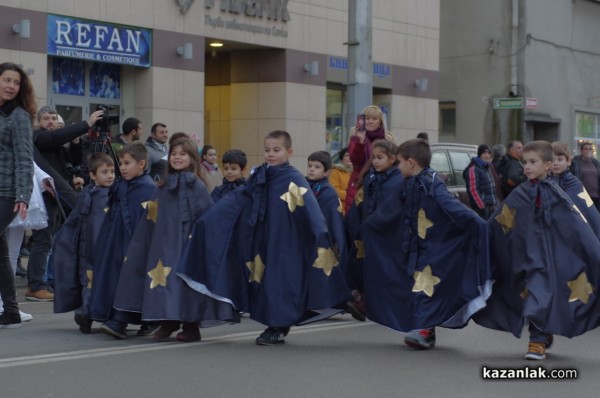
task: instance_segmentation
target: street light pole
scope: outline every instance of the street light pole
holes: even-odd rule
[[[348,47],[347,103],[346,124],[348,132],[355,125],[356,117],[362,110],[366,106],[372,104],[373,71],[372,52],[372,9],[371,0],[349,0],[348,27],[348,41],[345,43]]]

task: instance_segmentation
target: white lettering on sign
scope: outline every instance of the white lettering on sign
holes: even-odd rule
[[[268,19],[273,20],[280,20],[285,22],[290,21],[290,16],[288,10],[288,0],[220,0],[220,7],[221,11],[237,14],[244,14],[248,16]],[[215,0],[205,0],[205,8],[213,8],[215,5]]]
[[[136,53],[140,51],[141,34],[142,32],[138,30],[126,29],[124,38],[121,37],[121,30],[117,27],[82,23],[78,22],[71,26],[68,21],[56,20],[57,39],[55,43],[58,45],[73,46],[81,48],[107,49],[113,51],[124,51],[130,53]],[[125,47],[123,42],[125,40]]]

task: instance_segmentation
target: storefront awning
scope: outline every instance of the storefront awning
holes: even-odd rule
[[[533,123],[531,122],[539,123],[543,123],[558,124],[562,123],[560,118],[554,118],[549,115],[545,113],[526,113],[524,116],[524,121],[526,122]]]

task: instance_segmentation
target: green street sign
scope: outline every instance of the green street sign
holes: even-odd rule
[[[524,98],[520,97],[516,97],[514,98],[495,98],[493,101],[493,109],[524,109]]]

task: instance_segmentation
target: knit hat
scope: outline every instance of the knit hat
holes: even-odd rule
[[[477,156],[480,157],[483,153],[487,152],[491,154],[491,149],[489,145],[485,144],[480,144],[477,151]]]

